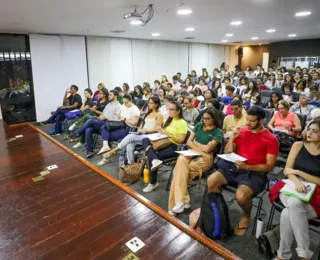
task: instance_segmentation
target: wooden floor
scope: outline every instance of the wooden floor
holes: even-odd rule
[[[93,170],[56,145],[29,126],[23,126],[10,129],[0,121],[0,239],[0,259],[94,259],[122,259],[131,252],[124,244],[136,235],[147,245],[137,252],[136,256],[140,259],[231,259],[237,258],[226,250],[226,256],[222,257],[180,230],[165,219],[135,199]],[[57,165],[58,169],[53,170],[39,182],[34,182],[32,178],[38,176],[40,171],[53,164]],[[21,134],[25,137],[8,142],[8,139]]]

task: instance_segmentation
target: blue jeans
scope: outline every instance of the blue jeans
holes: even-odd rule
[[[157,152],[154,150],[152,146],[146,151],[146,157],[147,155],[149,169],[151,169],[152,165],[152,161],[155,159],[163,160],[173,158],[177,158],[179,154],[174,152],[177,150],[177,145],[173,143],[170,146]],[[152,184],[156,184],[157,182],[157,170],[153,171],[150,171],[150,183]],[[151,144],[148,138],[146,138],[142,140],[143,146],[145,149]]]
[[[126,128],[124,128],[116,130],[110,132],[105,126],[102,126],[101,129],[101,135],[103,140],[106,141],[110,142],[120,140],[118,139],[122,139],[128,135],[128,131],[127,133]]]
[[[86,148],[87,152],[93,152],[93,133],[96,133],[100,131],[101,127],[105,125],[106,121],[102,121],[95,118],[91,118],[80,128],[75,132],[77,136],[82,136],[80,135],[85,134],[85,136]]]
[[[55,132],[56,134],[61,133],[61,124],[65,118],[64,114],[73,109],[64,109],[58,108],[54,113],[47,121],[49,123],[54,123],[55,121]]]

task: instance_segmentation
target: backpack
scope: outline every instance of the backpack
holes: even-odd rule
[[[200,216],[196,225],[194,229],[200,228],[201,232],[205,234],[209,238],[213,240],[221,238],[222,239],[226,238],[231,236],[232,232],[227,204],[226,203],[221,193],[215,193],[211,192],[211,193],[206,194],[205,193],[201,203],[201,207]]]
[[[55,123],[53,124],[52,125],[49,131],[49,134],[52,135],[56,134],[55,129],[56,124]],[[65,130],[65,126],[64,123],[61,123],[60,127],[60,131],[62,134]]]

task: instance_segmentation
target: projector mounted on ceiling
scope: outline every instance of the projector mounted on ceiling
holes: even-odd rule
[[[138,12],[136,7],[135,7],[133,12],[131,13],[126,13],[123,15],[123,19],[126,19],[130,21],[132,25],[140,25],[145,26],[153,17],[154,13],[154,9],[152,4],[150,4],[146,10],[141,13]],[[143,19],[143,15],[148,11],[148,13],[146,19]]]

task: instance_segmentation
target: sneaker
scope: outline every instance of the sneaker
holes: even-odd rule
[[[155,171],[158,167],[162,165],[163,161],[162,161],[158,159],[154,159],[153,161],[152,159],[152,164],[151,171]]]
[[[168,211],[169,214],[173,216],[176,216],[177,214],[171,211]]]
[[[96,154],[100,155],[105,153],[111,150],[110,147],[107,147],[103,146],[99,152]]]
[[[103,166],[109,162],[107,159],[103,158],[97,165],[98,166]]]
[[[84,146],[85,145],[79,142],[72,147],[76,149]]]
[[[191,205],[187,204],[181,202],[177,202],[173,209],[172,208],[172,212],[178,214],[183,212],[185,208],[186,209],[191,207],[189,206]]]
[[[94,154],[94,152],[87,152],[86,157],[87,159],[92,157]]]
[[[151,192],[156,188],[158,187],[159,183],[154,184],[154,185],[150,183],[149,183],[147,187],[143,189],[143,192],[147,193]]]
[[[47,121],[42,121],[38,123],[42,126],[49,124],[49,122]]]
[[[76,124],[75,123],[71,125],[68,130],[71,132],[76,128]]]
[[[74,131],[73,133],[69,134],[68,137],[70,139],[75,139],[79,137]]]

